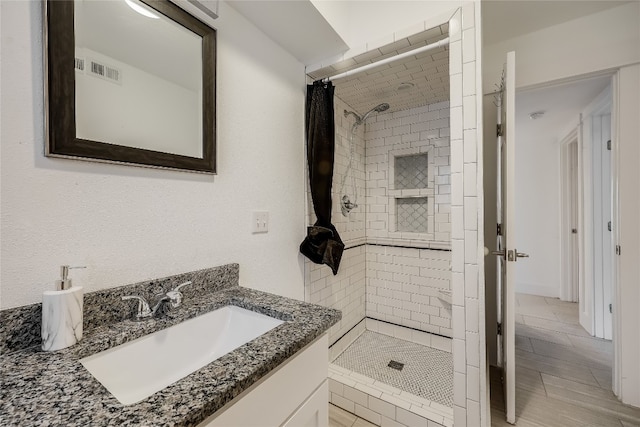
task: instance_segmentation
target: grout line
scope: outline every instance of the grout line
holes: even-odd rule
[[[546,397],[549,398],[548,391],[547,393],[545,382],[544,384],[544,380],[542,376],[542,372],[540,371],[538,371],[538,374],[540,378],[541,382],[542,383],[545,394]]]

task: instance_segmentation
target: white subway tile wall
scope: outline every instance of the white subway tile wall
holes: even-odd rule
[[[305,258],[305,301],[331,307],[342,311],[342,320],[329,330],[329,343],[333,343],[362,320],[365,316],[365,246],[357,246],[344,251],[338,274],[335,277],[327,266],[315,264]],[[354,201],[355,194],[351,178],[353,173],[357,190],[359,207],[353,209],[347,217],[343,216],[340,208],[341,190],[349,164],[351,128],[354,121],[354,116],[344,117],[344,111],[354,110],[340,99],[334,97],[334,115],[336,132],[334,174],[332,186],[333,202],[332,221],[341,237],[347,247],[364,243],[365,239],[365,190],[364,153],[365,149],[364,136],[364,126],[358,127],[352,139],[355,149],[350,172],[345,181],[344,192]],[[307,196],[308,204],[309,224],[313,224],[315,220],[310,192]]]
[[[457,426],[486,426],[486,381],[480,380],[486,377],[484,325],[484,284],[482,280],[484,267],[481,249],[483,245],[482,217],[483,203],[481,190],[482,180],[482,145],[477,143],[479,117],[481,113],[478,104],[480,57],[476,52],[479,40],[476,36],[478,16],[473,2],[467,2],[453,15],[451,28],[463,29],[451,33],[449,52],[450,101],[423,108],[376,115],[375,122],[370,118],[358,152],[364,159],[363,175],[358,188],[366,191],[364,216],[361,207],[352,212],[345,225],[336,224],[351,245],[367,242],[423,247],[451,248],[449,277],[452,303],[448,326],[441,320],[435,321],[440,331],[450,329],[453,339],[454,399],[453,417]],[[328,268],[307,263],[307,300],[313,302],[323,301],[334,308],[339,300],[332,295],[342,292],[357,295],[346,290],[353,284],[364,293],[364,280],[353,280],[365,275],[368,286],[378,286],[374,293],[368,290],[366,312],[379,312],[393,320],[412,319],[408,304],[420,294],[404,291],[401,284],[423,283],[435,277],[420,274],[443,269],[430,264],[415,269],[393,258],[397,255],[376,252],[374,244],[345,250],[344,270],[333,279]],[[331,383],[331,400],[334,404],[384,426],[407,425],[433,425],[402,407],[408,404],[387,393],[385,400],[403,402],[395,406],[395,420],[384,415],[390,408],[378,405],[377,396],[356,394],[367,384],[342,376],[340,384]],[[420,153],[422,149],[439,158],[430,193],[419,193],[426,190],[395,190],[390,183],[393,165],[389,163],[390,151],[409,154]],[[394,232],[395,210],[395,197],[411,197],[426,196],[434,199],[432,233]],[[334,330],[345,330],[359,312],[351,306],[349,311],[343,311],[343,321]],[[439,306],[437,315],[428,312],[434,308],[430,305],[425,307],[429,319],[413,320],[434,327],[430,317],[445,319]],[[348,137],[348,128],[335,122],[341,138]],[[336,159],[346,168],[346,164],[337,150]],[[357,249],[365,253],[360,252],[352,258],[348,254]],[[342,114],[341,108],[337,99],[336,112]],[[390,194],[395,191],[410,191],[406,194]],[[365,136],[367,140],[366,158],[364,148]],[[327,272],[312,273],[317,269],[323,269]],[[340,173],[340,166],[336,164],[336,174]],[[444,419],[445,425],[451,425],[450,420]],[[429,305],[433,295],[427,294]],[[436,245],[438,238],[445,244]],[[339,332],[332,332],[337,339]],[[449,339],[432,335],[443,340]]]
[[[365,227],[365,172],[364,161],[365,151],[364,126],[359,126],[353,136],[354,149],[350,172],[346,175],[349,164],[351,137],[351,131],[355,118],[351,115],[345,118],[344,111],[355,111],[340,98],[334,97],[334,113],[336,136],[335,143],[334,174],[332,184],[332,194],[333,200],[332,221],[344,243],[348,246],[364,242],[366,232]],[[341,211],[341,198],[346,193],[352,202],[356,201],[359,206],[355,208],[345,217]],[[307,195],[309,218],[309,224],[313,224],[316,220],[313,208],[309,187],[307,187],[308,195]],[[356,189],[354,191],[352,176],[355,180]],[[355,197],[357,191],[357,201]]]
[[[404,392],[399,389],[357,374],[331,363],[329,371],[329,399],[331,403],[372,423],[384,427],[453,427],[453,414],[451,408]]]
[[[324,265],[317,265],[305,259],[305,301],[337,309],[342,311],[342,319],[329,330],[329,343],[332,344],[362,320],[365,316],[365,246],[361,245],[344,251],[338,275],[333,275],[330,268]]]
[[[482,147],[477,141],[479,114],[477,91],[480,87],[480,56],[475,54],[478,44],[476,23],[480,17],[475,12],[475,3],[468,2],[450,18],[460,30],[450,38],[451,118],[451,161],[452,257],[452,282],[454,394],[454,419],[456,427],[487,426],[486,380],[486,367],[484,351],[484,305],[483,258],[481,249],[484,245],[482,226],[483,203],[481,190],[482,176]]]
[[[366,229],[367,239],[396,239],[400,241],[415,240],[437,241],[448,244],[450,240],[450,198],[451,188],[450,183],[449,102],[446,101],[406,110],[377,114],[375,123],[371,118],[366,124],[364,138],[366,142],[365,161],[366,179]],[[408,188],[405,180],[396,184],[395,179],[412,173],[408,171],[396,171],[395,167],[412,162],[396,162],[397,158],[408,156],[420,156],[423,160],[425,153],[428,164],[426,186],[418,185],[414,188]],[[421,227],[407,221],[407,209],[402,203],[410,203],[412,198],[425,198],[428,203],[421,203],[419,209],[426,209],[425,222]],[[400,206],[404,209],[398,210],[398,203],[401,199]]]
[[[334,103],[336,134],[332,220],[348,249],[345,250],[338,275],[334,277],[328,267],[306,261],[306,280],[305,295],[307,301],[343,310],[342,320],[330,330],[329,336],[331,344],[366,316],[445,336],[452,337],[450,305],[438,299],[438,289],[450,289],[450,252],[372,245],[348,247],[364,243],[369,235],[394,238],[406,244],[408,239],[437,239],[448,244],[450,236],[449,171],[448,128],[435,126],[448,126],[448,103],[444,102],[390,114],[380,114],[369,119],[366,125],[359,127],[353,137],[355,150],[349,175],[345,177],[349,162],[351,130],[354,120],[353,116],[344,117],[344,112],[353,110],[338,97]],[[390,178],[387,174],[389,164],[393,173],[393,154],[399,150],[402,154],[427,153],[430,164],[428,188],[431,210],[429,217],[432,233],[389,233],[388,227],[397,228],[389,220],[395,221],[395,198],[393,189],[388,192]],[[347,217],[343,216],[340,209],[341,189],[353,199],[354,192],[350,175],[355,175],[359,206],[351,211]],[[365,139],[367,160],[378,150],[384,154],[378,157],[382,162],[366,164],[368,181],[365,181]],[[391,142],[406,140],[405,145],[391,144],[386,146],[385,137],[370,140],[371,132],[380,135],[388,134]],[[369,193],[372,188],[382,192],[381,203],[372,204]],[[414,189],[394,190],[400,196],[412,196]],[[315,221],[309,193],[309,223]],[[393,132],[403,134],[393,138]],[[365,311],[365,301],[369,304]]]
[[[448,337],[452,337],[451,320],[451,305],[439,298],[439,290],[450,290],[451,273],[450,269],[451,253],[447,251],[372,245],[366,245],[366,313],[368,317]]]

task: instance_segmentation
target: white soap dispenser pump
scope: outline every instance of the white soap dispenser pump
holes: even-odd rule
[[[87,267],[71,267],[64,264],[61,268],[61,278],[56,281],[56,289],[52,291],[47,291],[43,293],[41,334],[42,338],[42,350],[47,351],[59,350],[75,344],[81,340],[83,331],[83,287],[72,287],[72,280],[68,277],[69,269],[82,268]]]

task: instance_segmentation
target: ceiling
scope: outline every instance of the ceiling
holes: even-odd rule
[[[201,84],[202,57],[202,38],[181,25],[159,13],[155,13],[162,19],[152,19],[141,15],[133,10],[123,1],[75,1],[75,35],[77,48],[87,48],[191,90],[198,90]]]
[[[553,141],[564,137],[571,123],[577,123],[580,114],[589,103],[605,89],[612,79],[607,75],[539,89],[518,92],[516,96],[516,134],[527,138],[534,137],[541,141]],[[544,116],[535,120],[530,119],[529,114],[537,111],[545,111]]]
[[[227,0],[227,3],[255,25],[272,39],[304,64],[311,64],[346,51],[349,47],[313,4],[309,1],[245,0]]]
[[[351,76],[335,80],[334,84],[336,88],[335,95],[360,114],[383,102],[390,103],[390,112],[408,109],[439,102],[449,100],[449,54],[447,46],[404,58]],[[433,43],[448,36],[448,23],[437,27],[433,28],[338,63],[309,73],[309,77],[316,80],[337,74]]]
[[[508,1],[500,0],[482,0],[482,30],[483,44],[490,45],[506,39],[516,37],[568,21],[592,14],[630,2],[631,1],[601,0],[556,0],[552,1],[512,0]]]

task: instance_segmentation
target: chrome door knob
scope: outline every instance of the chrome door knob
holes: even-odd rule
[[[517,252],[517,248],[513,250],[508,250],[507,253],[507,257],[508,261],[516,262],[518,258],[528,258],[529,256],[528,254],[524,253]]]

